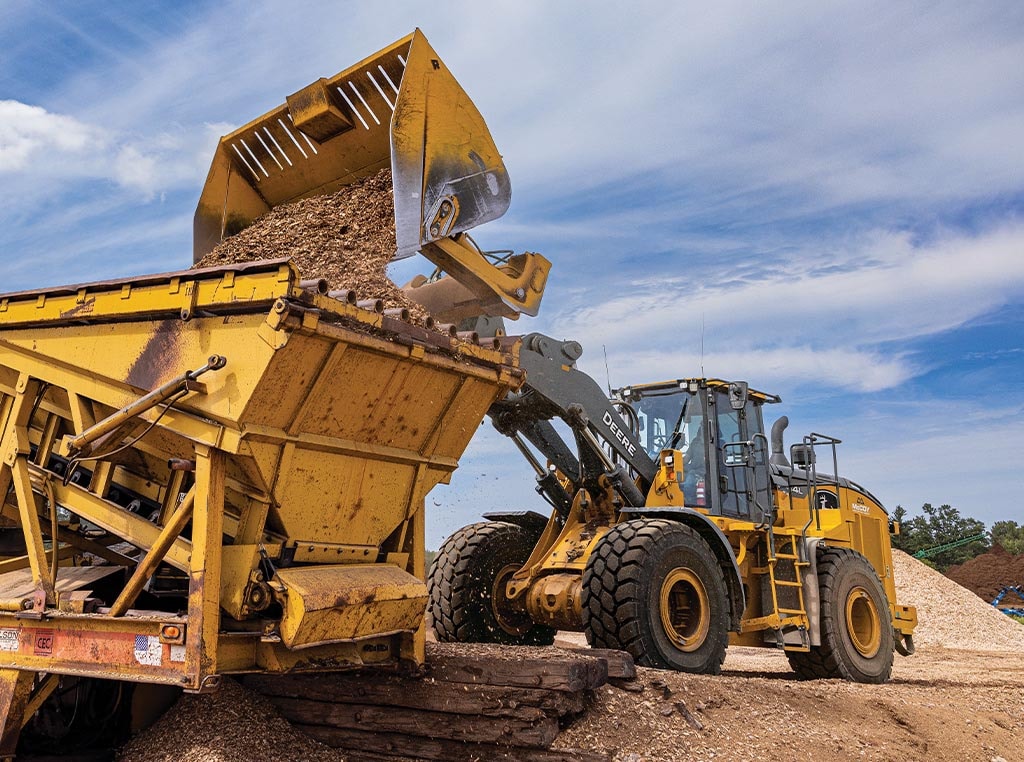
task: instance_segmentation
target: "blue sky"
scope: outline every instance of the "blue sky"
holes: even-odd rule
[[[484,114],[513,179],[510,213],[474,233],[484,247],[541,251],[555,264],[541,314],[510,327],[581,340],[586,350],[580,365],[603,382],[606,347],[613,386],[700,374],[743,379],[784,399],[768,413],[791,417],[790,438],[812,430],[841,437],[840,471],[871,489],[888,507],[947,502],[984,521],[1024,518],[1024,406],[1014,384],[1024,373],[1024,8],[1018,2],[790,2],[762,8],[749,3],[460,2],[420,3],[200,2],[6,2],[0,5],[0,244],[5,291],[187,267],[191,260],[191,219],[216,140],[320,76],[329,76],[420,26]],[[513,448],[484,425],[449,487],[439,487],[428,499],[428,545],[491,508],[541,508],[529,471]],[[395,267],[398,281],[429,265],[414,258]]]

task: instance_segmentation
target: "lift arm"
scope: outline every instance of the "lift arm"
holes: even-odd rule
[[[488,413],[498,431],[512,438],[532,463],[538,475],[538,490],[556,506],[569,506],[570,496],[555,476],[530,455],[523,438],[538,449],[555,469],[569,482],[573,493],[582,488],[596,490],[598,477],[605,476],[630,506],[641,506],[657,470],[657,464],[649,457],[632,430],[593,378],[576,368],[575,361],[582,355],[582,348],[576,341],[560,341],[538,333],[522,336],[518,364],[527,372],[526,383],[519,392],[510,394],[492,406]],[[551,423],[554,418],[561,419],[573,431],[577,453],[573,452]]]

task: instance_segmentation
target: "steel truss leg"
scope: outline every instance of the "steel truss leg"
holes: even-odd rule
[[[0,718],[2,718],[2,733],[0,733],[0,760],[13,759],[21,729],[24,723],[26,709],[29,703],[36,674],[33,672],[9,669],[0,669]]]

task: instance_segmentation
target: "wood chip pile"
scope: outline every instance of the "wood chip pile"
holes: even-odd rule
[[[1004,586],[1024,586],[1024,554],[1010,555],[1001,545],[995,545],[991,550],[984,554],[975,557],[960,565],[947,569],[946,576],[978,595],[987,602],[991,602]]]
[[[138,735],[119,751],[117,758],[120,762],[272,762],[289,760],[315,762],[346,762],[346,756],[317,742],[280,717],[274,708],[266,699],[244,688],[232,679],[225,679],[217,693],[184,696],[155,724]]]
[[[919,622],[914,635],[915,645],[975,650],[1024,651],[1024,626],[994,608],[969,590],[904,552],[893,550],[893,561],[898,603],[916,606]]]
[[[427,315],[420,306],[412,303],[387,276],[387,266],[396,250],[393,195],[390,169],[384,169],[375,175],[344,187],[332,194],[312,197],[274,208],[240,232],[226,239],[194,265],[200,268],[283,257],[291,257],[303,279],[325,278],[333,289],[355,290],[360,298],[381,298],[387,307],[407,307],[415,319],[421,320]]]

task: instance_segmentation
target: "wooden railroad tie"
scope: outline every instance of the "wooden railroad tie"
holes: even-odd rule
[[[525,762],[607,762],[612,758],[608,752],[550,748],[562,727],[584,711],[587,695],[612,679],[629,681],[637,676],[632,658],[624,652],[605,649],[528,648],[428,643],[426,675],[417,678],[377,673],[263,674],[246,676],[244,685],[265,695],[290,722],[326,745],[345,750],[351,759],[367,761],[395,756],[451,762],[478,760],[521,760]]]

